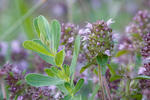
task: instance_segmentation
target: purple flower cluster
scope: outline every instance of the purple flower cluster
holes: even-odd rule
[[[73,53],[73,48],[75,39],[78,33],[78,31],[79,27],[73,24],[70,23],[64,24],[64,22],[61,26],[61,45],[64,45],[65,46],[66,54],[67,57],[71,57]]]
[[[142,56],[145,58],[146,58],[150,57],[150,33],[147,33],[143,38],[144,46],[141,51]]]
[[[150,33],[150,12],[146,11],[148,10],[144,10],[142,11],[138,11],[138,12],[133,18],[133,23],[132,21],[128,27],[127,25],[126,31],[130,37],[130,40],[132,40],[132,44],[136,51],[139,51],[143,44],[143,38],[149,31]],[[139,50],[136,50],[137,49]]]
[[[27,75],[23,72],[17,70],[17,71],[13,69],[16,69],[14,65],[9,64],[5,64],[2,69],[0,69],[0,74],[2,74],[1,72],[3,72],[4,77],[5,75],[5,79],[8,86],[8,90],[10,91],[10,100],[13,100],[17,95],[19,99],[17,100],[54,100],[62,98],[62,94],[57,89],[56,91],[56,87],[52,88],[54,87],[42,87],[36,88],[38,87],[33,87],[29,85],[25,82],[25,75]]]
[[[143,37],[143,35],[148,33],[150,29],[150,13],[146,10],[142,10],[144,11],[138,11],[138,13],[134,16],[133,21],[127,28],[127,32],[133,34],[134,33],[138,34]]]
[[[111,51],[112,51],[114,45],[112,39],[112,29],[110,28],[109,27],[107,23],[102,20],[100,20],[96,22],[91,24],[92,23],[88,23],[85,27],[86,28],[80,29],[79,34],[80,34],[82,38],[82,42],[81,46],[82,50],[84,53],[86,57],[86,59],[90,61],[91,59],[92,58],[96,56],[101,52],[101,53],[105,53],[109,56],[111,55]]]

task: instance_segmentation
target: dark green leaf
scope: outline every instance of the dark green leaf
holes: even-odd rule
[[[25,78],[26,82],[31,85],[37,87],[45,86],[56,85],[64,83],[64,81],[60,79],[56,78],[48,77],[50,76],[45,76],[41,74],[28,74]]]
[[[72,93],[72,89],[70,84],[67,82],[65,82],[64,85],[66,89],[67,89],[69,93]]]
[[[54,74],[51,68],[47,68],[45,69],[44,70],[48,76],[53,77],[56,75]]]
[[[148,79],[149,81],[150,77],[150,76],[141,75],[134,78],[135,79]]]
[[[108,62],[108,56],[104,54],[100,53],[96,58],[96,60],[99,66],[101,67],[102,71],[102,75],[104,75],[106,71],[106,65]]]
[[[73,92],[74,94],[78,92],[82,87],[84,83],[84,79],[80,79],[77,83],[74,89],[73,88]]]
[[[110,82],[117,80],[122,78],[122,76],[118,75],[112,75],[110,78]]]

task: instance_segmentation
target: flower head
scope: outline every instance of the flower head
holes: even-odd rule
[[[89,60],[94,57],[98,55],[101,51],[101,53],[105,53],[109,55],[108,56],[110,55],[113,48],[112,33],[112,29],[108,27],[107,23],[106,23],[102,20],[96,22],[91,24],[89,22],[87,26],[91,26],[89,27],[85,27],[85,28],[80,30],[79,33],[81,34],[82,40],[81,39],[82,43],[82,50],[85,54],[87,59]]]

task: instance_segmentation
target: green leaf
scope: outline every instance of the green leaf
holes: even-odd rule
[[[98,64],[98,66],[99,64],[102,70],[102,75],[105,75],[107,65],[106,67],[106,65],[108,62],[108,56],[105,54],[100,53],[96,58],[96,60]]]
[[[54,61],[54,58],[52,56],[48,56],[40,53],[35,53],[39,56],[45,61],[50,64],[55,65],[56,65]]]
[[[68,96],[66,96],[61,100],[72,100],[70,95],[66,95]]]
[[[70,67],[68,65],[64,65],[64,69],[65,73],[69,78],[70,75]]]
[[[52,20],[51,25],[50,23],[51,27],[51,33],[52,37],[49,39],[52,39],[52,48],[55,53],[57,52],[60,42],[60,38],[61,34],[60,36],[61,32],[61,27],[60,23],[56,20]]]
[[[126,50],[122,50],[118,51],[115,57],[119,57],[123,55],[128,53],[130,51]]]
[[[82,87],[84,83],[84,79],[80,79],[77,83],[74,89],[73,88],[73,92],[74,94],[78,92]]]
[[[80,48],[80,36],[78,35],[75,40],[74,49],[73,56],[70,68],[71,75],[70,73],[71,76],[74,74],[76,66],[78,56]]]
[[[82,73],[93,64],[94,64],[93,60],[92,62],[87,64],[81,68],[80,73]]]
[[[47,68],[45,69],[44,70],[48,76],[53,77],[56,75],[54,74],[51,68]]]
[[[98,76],[98,72],[96,68],[92,71]]]
[[[43,16],[41,15],[39,16],[35,19],[37,24],[37,25],[35,26],[39,28],[36,28],[36,31],[40,31],[40,34],[38,34],[39,38],[40,38],[41,33],[46,39],[50,38],[48,37],[50,33],[50,26],[48,20]],[[38,29],[39,30],[37,30],[37,29]]]
[[[53,56],[50,52],[45,49],[42,45],[36,42],[28,40],[29,41],[24,41],[23,45],[24,47],[24,48],[35,51],[36,52],[41,53],[46,55]]]
[[[116,73],[114,69],[108,64],[107,65],[110,71],[111,75],[115,75]]]
[[[135,69],[134,67],[135,71],[138,71],[140,66],[142,65],[142,57],[140,53],[136,53],[136,57],[135,61],[136,59],[135,64]]]
[[[33,20],[34,27],[38,35],[39,38],[40,36],[40,32],[38,24],[38,17]]]
[[[65,82],[64,85],[66,89],[67,89],[70,94],[72,93],[72,89],[70,84],[67,82]]]
[[[64,49],[60,51],[56,54],[55,58],[55,62],[57,66],[62,66],[63,62],[64,62],[65,54],[65,50]]]
[[[54,61],[54,58],[52,56],[48,56],[44,54],[38,53],[36,54],[39,56],[45,61],[50,64],[55,65],[56,65]],[[43,46],[47,51],[49,49],[39,40],[32,40],[37,43],[38,43]]]
[[[110,78],[110,82],[117,80],[122,78],[122,76],[118,75],[112,75]]]
[[[99,84],[97,84],[93,92],[92,93],[91,98],[90,96],[90,100],[94,100],[94,98],[100,88]]]
[[[68,94],[68,92],[64,85],[65,84],[58,84],[60,85],[56,85],[58,89],[66,95]]]
[[[139,36],[141,35],[137,33],[133,33],[132,36],[138,40],[142,41],[143,40],[141,36]]]
[[[27,83],[33,86],[38,87],[45,86],[56,85],[64,83],[64,81],[60,79],[56,78],[48,77],[50,76],[45,76],[41,74],[32,74],[34,73],[26,75],[25,79]]]
[[[150,80],[150,76],[142,75],[136,77],[133,79],[146,79]]]

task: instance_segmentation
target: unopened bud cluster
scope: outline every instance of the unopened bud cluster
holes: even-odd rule
[[[133,34],[131,33],[136,33],[143,37],[143,35],[148,33],[150,30],[150,13],[146,10],[142,10],[144,11],[138,11],[138,13],[134,16],[133,21],[127,28],[127,32]]]
[[[133,18],[133,22],[131,23],[130,24],[126,29],[126,32],[129,33],[130,37],[131,35],[131,39],[133,43],[132,43],[135,49],[135,50],[141,48],[143,44],[143,39],[145,35],[149,32],[150,32],[150,13],[146,10],[142,10],[144,11],[138,11],[138,12]]]
[[[68,23],[66,24],[62,24],[61,27],[61,44],[65,46],[66,54],[67,56],[71,56],[73,52],[73,48],[76,35],[77,37],[78,31],[78,26],[73,25],[75,24]]]
[[[150,33],[146,34],[143,38],[144,46],[141,51],[141,53],[143,57],[143,58],[147,58],[150,57]]]

